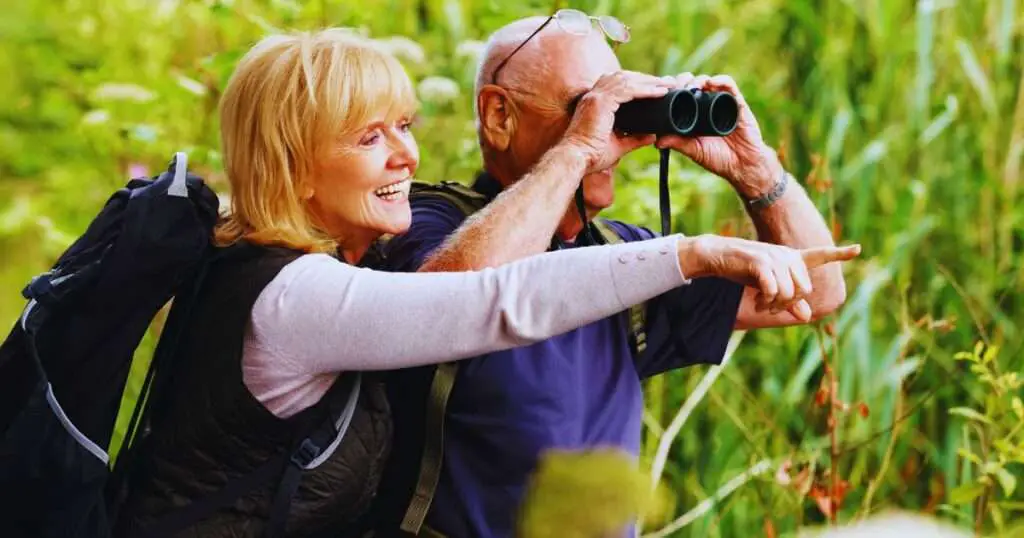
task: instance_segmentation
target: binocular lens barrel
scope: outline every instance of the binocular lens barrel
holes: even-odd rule
[[[726,136],[735,129],[738,119],[738,104],[734,96],[726,92],[707,92],[696,89],[682,89],[671,91],[661,98],[639,99],[622,104],[616,114],[615,129],[633,134],[654,134],[661,135],[672,134],[684,136]]]

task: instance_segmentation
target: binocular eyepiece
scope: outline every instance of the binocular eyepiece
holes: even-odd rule
[[[616,114],[614,128],[620,131],[632,134],[678,135],[691,137],[704,136],[725,136],[731,133],[737,125],[739,109],[735,97],[728,92],[707,92],[695,88],[673,90],[659,98],[638,99],[622,104]]]

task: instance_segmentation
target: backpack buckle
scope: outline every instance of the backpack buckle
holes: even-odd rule
[[[22,296],[29,300],[34,299],[39,300],[49,295],[52,290],[52,284],[50,279],[53,273],[49,271],[32,277],[30,281],[22,291]]]
[[[290,456],[290,461],[301,468],[305,468],[321,454],[322,449],[309,439],[308,438],[303,440],[298,449]]]

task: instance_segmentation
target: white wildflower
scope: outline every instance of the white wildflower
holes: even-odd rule
[[[207,92],[206,86],[202,83],[194,79],[179,74],[177,81],[180,86],[190,92],[198,96],[204,96]]]
[[[438,104],[451,102],[457,99],[461,93],[457,82],[449,78],[437,76],[430,76],[421,80],[418,85],[418,93],[421,99],[426,102]]]
[[[179,0],[158,0],[153,6],[152,15],[153,13],[154,18],[161,20],[167,20],[173,17],[180,7],[181,1]]]
[[[426,55],[422,46],[409,38],[402,36],[392,36],[375,40],[378,45],[391,54],[400,59],[413,63],[423,63],[426,59]]]
[[[369,28],[366,26],[361,26],[357,27],[351,26],[344,27],[335,27],[330,30],[335,31],[347,33],[353,36],[356,36],[362,38],[369,38],[370,34]]]
[[[459,58],[465,58],[472,62],[477,62],[483,53],[486,44],[484,42],[475,40],[467,40],[457,44],[455,51],[455,56]]]
[[[109,121],[111,115],[106,110],[96,109],[85,114],[82,119],[83,123],[91,125],[100,124]]]
[[[97,22],[95,18],[96,17],[87,16],[80,18],[78,29],[82,37],[94,37],[97,27]]]
[[[0,231],[9,232],[17,230],[30,221],[36,211],[33,211],[31,200],[26,196],[23,195],[12,201],[10,207],[4,208],[0,208]]]
[[[43,241],[46,247],[51,248],[65,248],[73,242],[76,238],[67,232],[59,228],[49,216],[39,216],[36,220],[36,225],[40,228],[43,233]]]
[[[107,83],[99,86],[92,93],[92,98],[99,101],[108,100],[119,100],[139,102],[139,103],[151,101],[155,98],[155,94],[151,91],[141,86],[135,84],[117,83]]]
[[[132,137],[137,140],[144,142],[154,142],[162,133],[162,129],[158,126],[146,124],[136,124],[130,131]]]

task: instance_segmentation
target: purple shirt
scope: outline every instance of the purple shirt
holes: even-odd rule
[[[463,360],[449,403],[445,426],[445,452],[440,480],[426,523],[449,537],[511,537],[526,482],[543,450],[551,448],[620,447],[635,455],[639,452],[643,406],[640,379],[696,363],[720,363],[735,322],[743,286],[718,278],[701,278],[647,302],[647,350],[635,360],[629,343],[627,314],[610,317],[537,344]],[[384,270],[413,271],[464,221],[460,210],[446,202],[432,198],[414,201],[412,226],[407,233],[389,242]],[[644,228],[609,220],[628,242],[652,238],[656,234]],[[494,192],[493,180],[483,175],[474,187],[481,192]],[[573,290],[572,274],[566,274],[567,293],[589,293],[585,290]],[[555,248],[581,248],[555,241]]]

